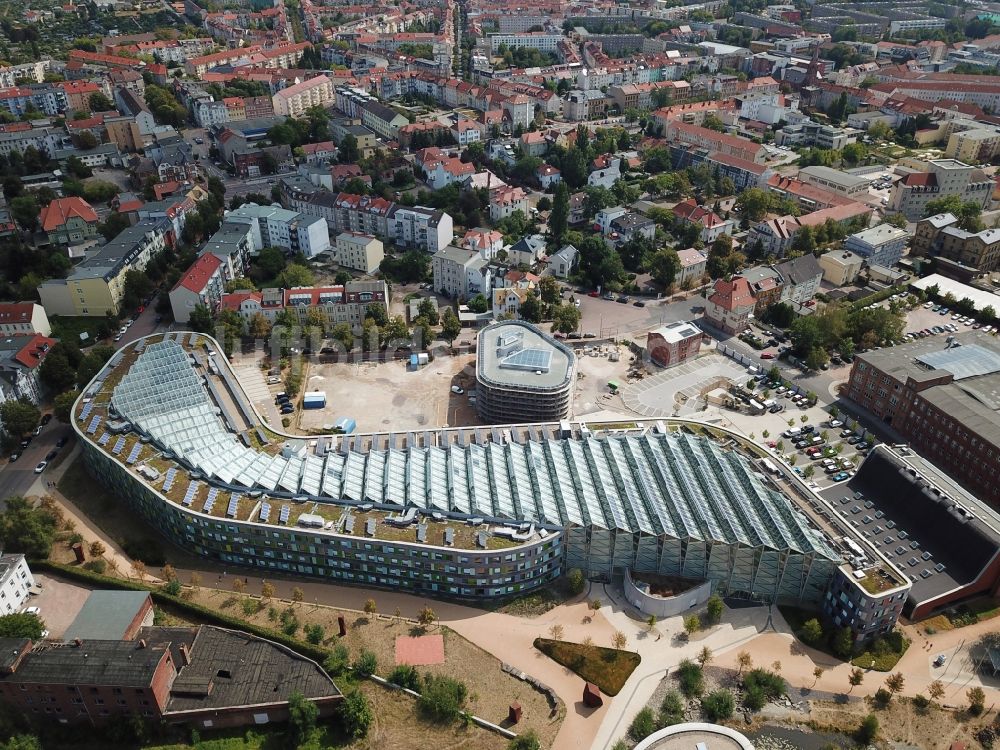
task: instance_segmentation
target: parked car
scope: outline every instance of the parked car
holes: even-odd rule
[[[23,610],[23,614],[27,614],[39,616],[40,612],[40,608],[37,606],[30,606]]]
[[[831,419],[827,425],[831,428],[838,428],[843,426],[843,422],[838,419]]]
[[[834,475],[830,478],[835,482],[846,481],[851,475],[847,472],[842,471]]]
[[[626,295],[622,295],[618,297],[616,301],[621,304],[627,304],[630,300],[630,298]]]
[[[41,474],[47,466],[48,461],[42,461],[35,467],[34,472],[36,474]]]
[[[645,307],[645,302],[641,300],[637,300],[632,304],[636,307],[642,308]]]
[[[52,417],[52,413],[46,413],[41,417],[40,424],[43,426],[47,425],[51,421]]]
[[[770,360],[775,358],[775,354],[772,352],[763,352],[760,356],[760,358],[766,360]]]
[[[767,410],[771,413],[776,413],[781,412],[785,407],[781,404],[774,404]]]
[[[451,388],[451,392],[460,395],[464,394],[465,390],[461,387],[456,385],[452,385]]]
[[[21,454],[17,453],[12,453],[9,458],[9,462],[13,462],[17,461]]]
[[[48,462],[54,459],[57,455],[58,451],[56,450],[52,450],[47,454],[45,458],[45,462]]]
[[[64,436],[64,437],[60,438],[56,443],[56,447],[59,448],[63,447],[68,441],[68,438]]]

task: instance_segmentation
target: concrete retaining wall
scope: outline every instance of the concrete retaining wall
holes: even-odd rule
[[[627,570],[623,583],[623,588],[627,601],[638,610],[647,615],[654,615],[659,619],[681,615],[693,608],[704,604],[712,594],[712,581],[707,581],[694,588],[672,597],[660,597],[647,594],[640,590],[631,577]]]

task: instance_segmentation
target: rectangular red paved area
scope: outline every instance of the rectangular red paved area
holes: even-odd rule
[[[420,666],[442,664],[445,660],[443,638],[441,634],[414,637],[397,637],[395,644],[395,665],[408,664],[414,666]]]

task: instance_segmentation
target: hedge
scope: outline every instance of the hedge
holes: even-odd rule
[[[121,590],[146,591],[150,593],[155,603],[174,607],[186,614],[191,615],[193,620],[249,633],[264,639],[276,642],[317,662],[321,665],[329,654],[328,650],[288,636],[282,632],[251,623],[241,618],[230,615],[167,593],[159,589],[133,581],[121,579],[96,573],[82,568],[45,561],[31,561],[30,566],[34,572],[43,570],[83,582]]]

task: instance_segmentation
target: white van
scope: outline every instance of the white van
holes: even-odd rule
[[[787,438],[794,438],[799,436],[802,431],[800,427],[792,427],[782,433],[782,437]]]

